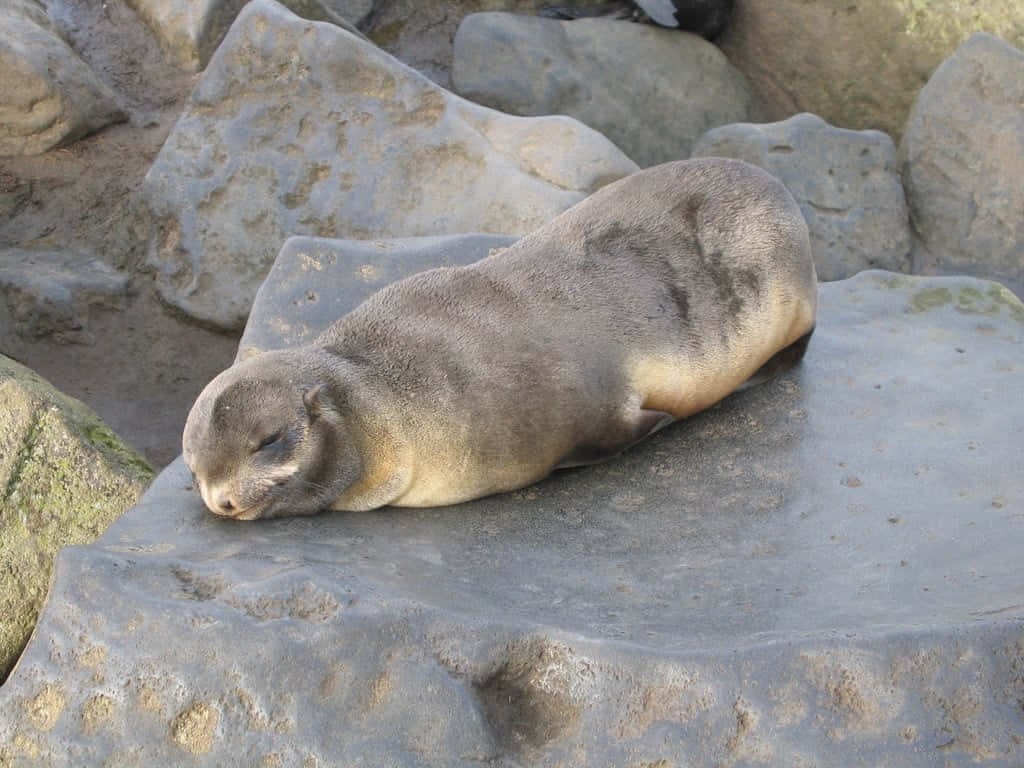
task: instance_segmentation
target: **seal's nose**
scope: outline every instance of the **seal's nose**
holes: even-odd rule
[[[215,498],[216,511],[221,514],[230,514],[235,511],[235,506],[230,498],[227,494],[220,494]]]

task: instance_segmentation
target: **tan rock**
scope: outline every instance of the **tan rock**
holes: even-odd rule
[[[154,32],[163,50],[182,67],[195,71],[203,69],[224,37],[235,17],[245,4],[244,0],[128,0],[139,15]],[[358,0],[349,3],[344,0],[284,0],[285,4],[295,13],[305,18],[336,24],[358,34],[356,29],[341,13],[345,11],[359,12],[362,3]]]
[[[1017,0],[985,0],[981,2],[961,2],[957,0],[819,0],[738,0],[730,23],[719,42],[728,57],[747,77],[755,94],[761,98],[765,119],[781,119],[802,111],[814,112],[835,126],[852,129],[880,129],[898,140],[914,98],[939,64],[975,31],[988,31],[1019,47],[1024,46],[1024,4]]]
[[[903,179],[913,225],[915,270],[927,274],[971,274],[1000,280],[1020,295],[1024,295],[1024,123],[1024,52],[992,36],[981,33],[970,38],[940,67],[922,91],[909,118],[900,148]]]
[[[34,0],[0,0],[0,156],[35,155],[92,133],[113,122],[123,121],[127,117],[117,104],[117,97],[59,35],[40,4]]]

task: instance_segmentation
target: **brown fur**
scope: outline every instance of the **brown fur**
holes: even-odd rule
[[[664,164],[609,185],[500,254],[466,267],[433,269],[388,286],[331,326],[310,346],[258,355],[223,372],[201,393],[185,427],[184,454],[212,511],[241,518],[308,513],[327,507],[360,511],[384,505],[425,506],[454,503],[531,484],[558,467],[606,459],[669,422],[713,405],[766,367],[779,365],[781,349],[806,342],[815,320],[816,282],[805,221],[792,198],[773,176],[740,161],[711,158]],[[284,428],[283,440],[257,451],[260,442]]]

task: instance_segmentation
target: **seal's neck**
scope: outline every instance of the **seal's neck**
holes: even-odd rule
[[[359,457],[359,471],[331,505],[333,509],[348,511],[364,511],[387,505],[404,493],[411,481],[408,442],[405,438],[402,417],[389,403],[396,402],[394,395],[371,369],[319,348],[311,357],[318,367],[323,366],[324,395],[326,403],[340,422],[336,428],[348,443],[347,449]]]

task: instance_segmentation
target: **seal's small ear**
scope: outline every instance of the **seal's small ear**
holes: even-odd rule
[[[312,387],[303,394],[303,402],[311,421],[315,420],[320,414],[322,410],[322,405],[321,398],[322,398],[323,384]]]

